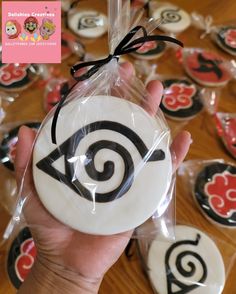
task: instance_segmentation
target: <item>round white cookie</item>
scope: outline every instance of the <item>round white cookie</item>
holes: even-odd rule
[[[87,11],[80,11],[76,10],[69,13],[68,14],[68,25],[71,30],[76,34],[82,37],[89,38],[97,38],[101,36],[107,32],[108,26],[108,21],[106,15],[103,14],[96,11],[91,10]]]
[[[39,134],[34,148],[33,159],[33,176],[36,189],[42,202],[49,212],[62,222],[73,228],[86,233],[102,235],[108,235],[123,232],[135,228],[152,216],[165,197],[171,181],[172,173],[171,156],[169,150],[169,135],[168,130],[163,125],[162,121],[150,116],[144,109],[137,105],[120,98],[109,96],[95,96],[88,98],[82,98],[67,104],[61,109],[56,129],[57,139],[57,145],[51,144],[51,128],[52,118],[46,121]]]
[[[151,244],[149,249],[148,258],[149,277],[153,286],[159,294],[191,293],[192,294],[220,294],[223,290],[225,282],[225,270],[223,260],[219,250],[214,242],[203,232],[192,227],[178,225],[175,230],[176,238],[176,243],[162,242],[157,238]]]
[[[177,7],[169,5],[163,5],[152,12],[152,17],[157,20],[158,19],[162,19],[162,22],[159,27],[162,30],[166,32],[175,33],[179,33],[185,30],[189,27],[191,23],[191,19],[189,14],[185,11]]]

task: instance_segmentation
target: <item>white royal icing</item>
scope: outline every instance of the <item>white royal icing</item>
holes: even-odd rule
[[[57,137],[57,145],[51,144],[51,128],[52,118],[45,122],[37,139],[33,156],[33,173],[35,185],[40,198],[44,205],[57,219],[73,228],[87,233],[104,235],[122,232],[135,228],[149,218],[161,204],[170,185],[172,173],[171,156],[169,150],[169,132],[160,119],[152,117],[138,105],[116,97],[106,96],[94,96],[89,98],[82,98],[69,103],[61,109],[56,129]],[[144,162],[134,143],[130,139],[130,137],[123,134],[118,130],[101,129],[86,134],[77,147],[74,155],[68,160],[74,167],[75,172],[74,179],[78,179],[91,193],[108,193],[120,186],[125,173],[125,160],[114,150],[102,148],[95,156],[94,161],[96,170],[103,172],[105,162],[110,161],[114,163],[114,173],[110,179],[102,181],[98,181],[91,178],[85,169],[84,164],[88,159],[85,155],[90,146],[98,141],[105,140],[111,141],[119,144],[126,150],[133,160],[134,172],[134,179],[128,191],[119,198],[109,202],[97,202],[91,201],[79,195],[66,185],[50,176],[36,166],[39,161],[46,157],[54,150],[79,130],[96,121],[105,121],[119,123],[135,132],[141,139],[149,150],[162,150],[165,154],[165,159],[156,161]],[[64,154],[51,165],[63,173],[65,169]]]

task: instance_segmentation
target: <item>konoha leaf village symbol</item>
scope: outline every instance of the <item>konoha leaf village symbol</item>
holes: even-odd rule
[[[129,139],[137,149],[143,162],[146,163],[156,161],[160,161],[165,159],[165,152],[162,150],[149,150],[141,139],[134,131],[122,124],[117,122],[103,120],[88,124],[77,131],[69,138],[47,156],[38,162],[36,166],[41,170],[58,181],[62,182],[69,187],[80,196],[90,201],[94,201],[102,203],[112,201],[121,197],[130,189],[134,180],[134,163],[131,155],[127,149],[119,143],[109,140],[99,140],[89,146],[84,154],[85,158],[83,162],[85,170],[89,177],[95,181],[102,182],[109,180],[115,172],[115,163],[110,160],[106,161],[103,166],[103,171],[98,171],[95,166],[95,157],[97,153],[103,149],[109,149],[119,154],[123,160],[124,166],[124,171],[123,178],[119,186],[112,191],[104,193],[93,193],[82,184],[76,176],[76,172],[73,158],[80,143],[83,138],[90,133],[97,131],[106,130],[117,132]],[[65,174],[64,174],[52,166],[53,163],[62,156],[64,156]]]
[[[168,294],[184,294],[188,293],[203,284],[207,277],[207,267],[205,262],[201,256],[195,251],[191,250],[184,250],[179,252],[179,248],[184,245],[197,247],[201,239],[201,235],[197,234],[195,240],[185,240],[174,243],[168,250],[165,257],[165,263],[167,280],[167,284]],[[193,278],[197,270],[199,270],[198,267],[202,267],[202,275],[197,281],[193,281],[191,284],[187,284],[182,281],[178,280],[175,275],[177,274],[182,276],[184,281],[184,279]],[[171,269],[170,261],[172,253],[174,252],[177,247],[178,251],[175,261],[175,269]],[[177,286],[178,290],[173,290],[173,286]],[[183,262],[185,258],[185,264]]]

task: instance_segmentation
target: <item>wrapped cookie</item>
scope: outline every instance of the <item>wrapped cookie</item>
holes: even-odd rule
[[[235,187],[236,171],[236,166],[232,163],[225,162],[224,160],[217,159],[215,160],[195,160],[184,162],[181,166],[178,172],[182,183],[186,186],[186,194],[189,201],[196,206],[204,217],[230,238],[235,238],[236,218],[236,212],[235,199],[236,191]]]
[[[100,37],[106,33],[108,29],[108,20],[106,15],[98,11],[90,9],[80,9],[79,6],[80,1],[75,0],[71,4],[69,10],[67,10],[66,15],[66,27],[70,29],[73,33],[80,37],[91,39],[99,38]]]
[[[153,1],[149,1],[149,16],[155,19],[155,20],[160,19],[162,20],[159,29],[163,31],[172,35],[175,35],[180,33],[186,30],[191,24],[191,18],[189,13],[188,12],[173,4],[168,2],[161,2],[154,0]]]
[[[227,274],[233,262],[235,254],[233,247],[217,238],[210,236],[199,228],[189,225],[177,225],[175,228],[175,241],[169,242],[164,242],[158,234],[152,242],[142,239],[138,240],[138,250],[144,270],[148,278],[155,293],[162,294],[187,293],[216,294],[221,294],[223,291]]]
[[[236,23],[228,24],[217,25],[213,25],[213,20],[212,16],[209,15],[205,17],[202,15],[195,12],[192,15],[193,25],[200,29],[204,31],[201,35],[200,38],[202,39],[207,35],[209,34],[214,42],[223,50],[229,54],[235,57],[236,53]]]
[[[46,209],[59,221],[76,230],[90,234],[101,235],[109,235],[124,232],[135,228],[150,218],[155,222],[156,218],[164,213],[173,198],[172,165],[172,159],[170,151],[170,144],[171,140],[169,130],[161,113],[149,103],[150,99],[143,84],[134,77],[128,77],[124,69],[117,61],[120,55],[132,52],[140,48],[146,41],[159,40],[171,41],[181,45],[179,41],[169,37],[149,35],[157,25],[154,21],[129,28],[130,23],[127,19],[127,6],[123,7],[124,14],[119,13],[117,17],[110,17],[111,24],[110,39],[110,52],[109,56],[101,60],[79,63],[72,67],[71,72],[78,83],[73,86],[54,109],[49,114],[43,123],[34,145],[32,167],[33,171],[34,185],[40,200]],[[27,182],[23,180],[21,197],[30,202],[32,190],[25,189]],[[110,11],[121,11],[115,7],[120,3],[116,1],[110,1]],[[121,24],[127,24],[123,32],[119,29]]]
[[[233,157],[234,158],[236,158],[236,114],[234,113],[227,113],[218,112],[215,116],[216,122],[216,126],[217,132],[223,143],[226,148]]]
[[[226,85],[231,79],[235,78],[235,66],[234,62],[228,61],[214,51],[207,50],[198,48],[185,48],[182,52],[182,61],[184,68],[186,72],[194,81],[203,86],[210,87],[221,87]]]

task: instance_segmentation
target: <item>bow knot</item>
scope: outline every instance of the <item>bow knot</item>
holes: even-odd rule
[[[84,62],[74,65],[71,69],[71,74],[76,81],[79,82],[89,79],[92,76],[99,71],[99,69],[110,62],[114,57],[118,60],[121,55],[127,54],[136,51],[143,46],[144,42],[155,41],[164,41],[171,42],[183,47],[183,43],[176,39],[168,36],[160,35],[148,35],[146,29],[142,26],[136,26],[128,32],[126,36],[122,39],[115,49],[113,54],[109,54],[106,58],[99,60]],[[52,143],[56,145],[56,126],[59,113],[68,95],[75,85],[66,93],[66,94],[62,96],[59,102],[55,111],[52,123],[51,130],[51,135]],[[135,35],[142,30],[142,37],[137,37],[139,38],[134,39]],[[75,75],[82,69],[85,69],[85,72],[78,76]]]

